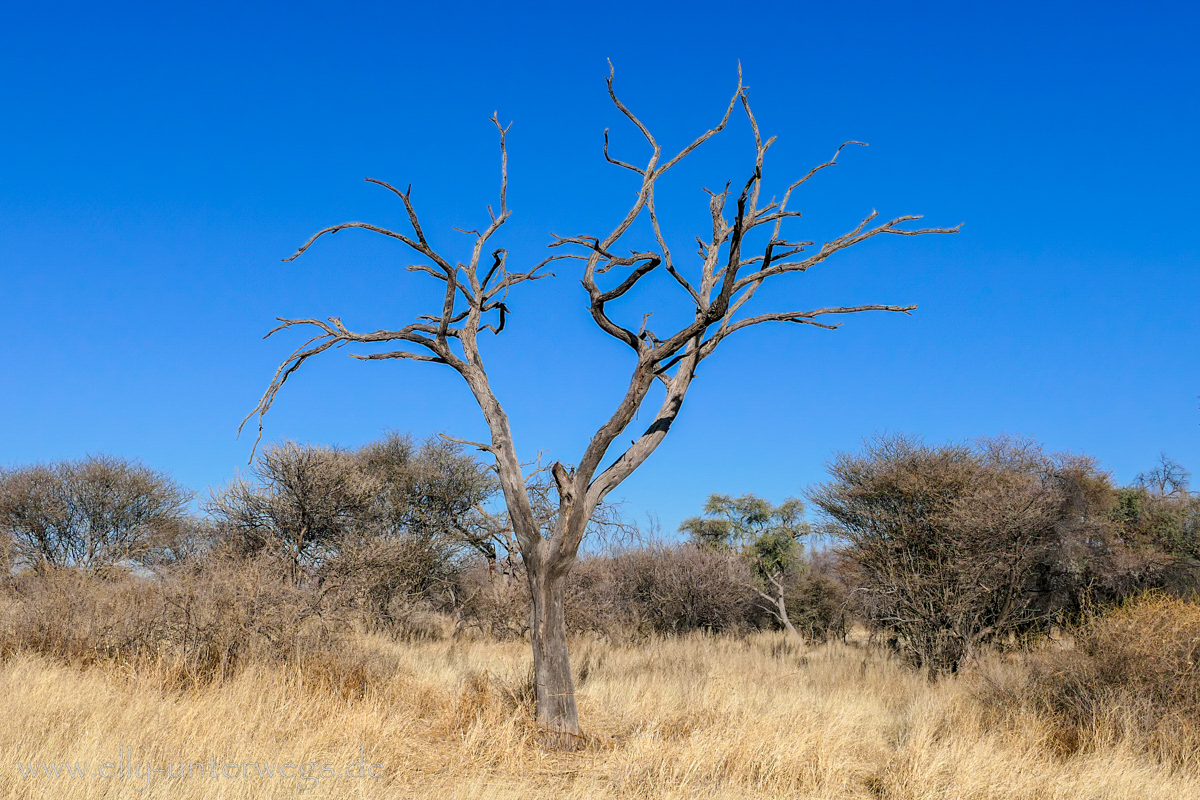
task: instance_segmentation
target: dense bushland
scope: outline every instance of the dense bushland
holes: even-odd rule
[[[401,638],[528,637],[529,589],[504,516],[488,510],[496,485],[491,474],[456,443],[394,435],[356,450],[283,443],[265,448],[251,471],[208,495],[203,519],[186,514],[187,492],[160,473],[109,456],[0,473],[0,532],[9,566],[0,584],[0,651],[36,651],[70,663],[154,663],[174,671],[181,685],[227,679],[245,663],[295,661],[364,630]],[[711,496],[705,515],[684,522],[690,541],[621,543],[618,537],[576,562],[566,599],[567,626],[573,634],[622,641],[695,632],[732,634],[785,629],[798,638],[821,642],[863,624],[932,675],[956,671],[989,651],[1074,626],[1085,645],[1097,634],[1093,615],[1152,589],[1182,598],[1197,590],[1200,501],[1186,489],[1187,473],[1167,458],[1131,486],[1117,488],[1091,458],[1046,454],[1033,442],[1007,439],[933,448],[913,439],[893,437],[871,441],[861,454],[842,454],[830,464],[831,481],[807,492],[840,547],[814,553],[803,546],[810,529],[795,498],[777,506],[753,496]],[[529,493],[541,525],[554,527],[552,485],[534,478]],[[598,534],[630,530],[610,508],[592,520]]]

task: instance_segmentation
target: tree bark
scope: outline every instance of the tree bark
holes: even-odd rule
[[[774,590],[774,594],[769,594],[756,587],[752,587],[763,600],[771,604],[767,609],[783,626],[787,632],[797,637],[802,638],[789,618],[786,605],[784,585],[776,576],[768,574],[767,578],[770,585]]]
[[[565,622],[565,574],[549,567],[544,561],[537,569],[526,569],[532,599],[530,629],[536,690],[536,720],[539,731],[546,744],[559,749],[574,749],[581,741],[573,679],[570,665]]]
[[[799,638],[800,636],[790,619],[787,612],[785,597],[782,591],[778,591],[775,602],[777,608],[776,615],[788,633]]]

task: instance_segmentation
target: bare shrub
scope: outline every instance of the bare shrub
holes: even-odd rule
[[[1075,632],[1076,647],[1072,650],[1043,650],[1027,657],[1028,672],[1019,680],[985,687],[985,702],[1008,711],[1031,706],[1050,720],[1051,743],[1063,756],[1125,741],[1164,761],[1195,765],[1200,746],[1200,603],[1151,592],[1116,609],[1095,616]]]
[[[632,624],[634,616],[630,605],[620,596],[616,573],[618,560],[611,556],[592,555],[578,560],[572,570],[572,580],[566,591],[565,600],[566,625],[569,633],[598,635],[613,638],[623,638],[634,632]]]
[[[6,657],[18,651],[33,651],[73,665],[105,664],[159,670],[167,686],[181,688],[227,679],[249,661],[282,662],[329,646],[344,628],[322,613],[317,596],[307,594],[283,578],[277,565],[264,562],[214,558],[153,576],[115,570],[98,573],[65,568],[19,576],[4,587],[0,629],[0,653]]]
[[[320,595],[296,586],[270,557],[264,555],[250,561],[221,558],[220,553],[205,562],[193,564],[161,581],[164,616],[160,627],[165,656],[178,665],[185,683],[225,679],[241,666],[252,661],[281,662],[300,657],[306,652],[327,647],[350,628],[345,621],[327,613]]]
[[[488,537],[478,507],[499,490],[494,475],[480,460],[465,452],[461,444],[433,436],[418,446],[410,436],[389,432],[383,439],[369,443],[354,452],[358,468],[378,483],[380,506],[375,524],[383,535],[395,537],[408,535],[427,540],[442,537],[495,556],[494,550],[488,549]]]
[[[451,611],[456,601],[455,582],[469,552],[486,550],[491,540],[483,533],[481,503],[495,491],[495,483],[483,466],[457,443],[432,438],[418,446],[410,437],[392,433],[355,451],[286,442],[264,448],[248,478],[238,478],[213,495],[206,507],[216,521],[223,549],[235,558],[262,558],[281,567],[293,583],[321,592],[325,600],[370,628],[405,635],[425,635],[442,626],[429,624],[433,613]]]
[[[848,597],[845,586],[833,574],[810,562],[809,569],[794,578],[786,594],[787,606],[790,610],[791,622],[799,633],[811,640],[821,641],[845,635]]]
[[[505,564],[479,563],[464,572],[459,579],[457,592],[460,599],[457,611],[459,628],[471,628],[502,640],[520,637],[528,633],[530,602],[524,568],[519,564]]]
[[[87,666],[97,661],[135,661],[157,652],[164,606],[161,593],[153,582],[125,573],[110,571],[101,575],[70,568],[45,569],[41,574],[26,572],[5,583],[3,594],[3,615],[0,621],[0,652],[5,658],[20,650],[29,650],[52,656],[67,663]]]
[[[455,604],[454,583],[460,568],[459,555],[452,543],[444,537],[405,536],[401,537],[369,536],[344,543],[339,553],[322,564],[317,573],[320,587],[330,602],[351,612],[367,628],[407,636],[428,634],[426,618],[431,611],[452,611]]]
[[[250,472],[253,481],[240,476],[212,495],[205,508],[220,524],[234,547],[248,557],[263,555],[286,566],[292,579],[298,580],[303,569],[308,568],[332,551],[356,528],[362,526],[381,491],[380,484],[359,470],[352,455],[342,449],[300,444],[288,441],[263,448]]]
[[[0,534],[5,540],[6,555],[20,566],[41,570],[70,566],[90,569],[143,559],[154,549],[159,537],[181,524],[191,493],[168,477],[139,463],[113,456],[99,455],[73,461],[0,470]]]
[[[678,634],[694,630],[723,631],[744,630],[755,608],[756,594],[752,587],[754,576],[745,561],[732,554],[690,544],[670,545],[653,544],[645,547],[620,553],[615,557],[614,576],[616,596],[629,604],[633,626],[647,632]]]
[[[769,626],[769,618],[758,608],[750,566],[735,554],[691,544],[671,545],[656,544],[620,550],[610,555],[592,555],[575,562],[571,583],[565,595],[566,626],[570,633],[622,640],[658,633],[679,634],[695,630],[740,632],[759,622]],[[528,635],[529,601],[523,567],[518,563],[510,570],[480,564],[463,573],[459,581],[461,625],[503,639]]]

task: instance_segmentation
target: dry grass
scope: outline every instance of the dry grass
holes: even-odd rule
[[[1046,648],[1023,659],[1022,667],[996,679],[996,670],[986,671],[981,700],[1010,714],[1015,710],[1034,711],[1051,730],[1049,745],[1062,755],[1101,750],[1114,743],[1126,743],[1158,761],[1169,762],[1190,773],[1200,772],[1200,603],[1153,593],[1132,600],[1122,607],[1094,617],[1075,633],[1073,648]]]
[[[530,728],[529,657],[524,643],[466,639],[405,643],[378,636],[355,636],[337,653],[311,655],[299,664],[250,664],[229,680],[178,688],[166,667],[72,666],[24,652],[13,653],[1,666],[0,797],[116,798],[431,797],[442,799],[496,797],[927,798],[1022,799],[1200,797],[1200,770],[1154,757],[1120,739],[1065,755],[1053,747],[1052,732],[1035,709],[1016,706],[1004,715],[982,702],[975,678],[930,682],[878,652],[838,644],[807,648],[778,635],[762,634],[747,638],[695,636],[620,646],[586,639],[574,642],[581,715],[590,738],[588,748],[576,754],[540,750]],[[118,762],[122,752],[131,752],[133,762],[178,771],[178,762],[250,762],[315,762],[319,784],[297,778],[238,777],[165,776],[133,777],[96,777],[103,761]],[[88,762],[89,777],[23,777],[16,763]],[[360,746],[382,778],[320,777],[323,764],[338,772],[359,759]],[[1020,677],[1021,665],[995,665],[991,681]]]

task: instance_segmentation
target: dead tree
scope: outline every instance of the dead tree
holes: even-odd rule
[[[633,205],[615,227],[605,235],[553,236],[550,247],[563,249],[523,272],[510,269],[505,248],[488,249],[490,240],[512,215],[507,205],[507,131],[494,114],[491,120],[499,130],[501,175],[498,210],[488,205],[490,222],[483,230],[466,231],[475,239],[468,260],[458,263],[434,249],[426,239],[408,188],[402,191],[380,180],[367,179],[393,192],[404,204],[412,231],[404,233],[361,222],[346,222],[318,231],[286,261],[298,257],[322,236],[357,227],[395,239],[426,260],[409,268],[445,284],[442,308],[398,329],[360,333],[348,329],[339,318],[283,319],[268,335],[292,327],[308,327],[315,334],[283,361],[250,418],[258,414],[260,438],[263,418],[287,379],[308,359],[343,344],[397,343],[400,349],[351,356],[365,360],[406,359],[446,365],[460,374],[477,401],[490,432],[490,443],[468,443],[492,455],[525,568],[532,599],[531,635],[536,684],[537,724],[550,740],[566,746],[578,741],[579,729],[564,621],[564,587],[593,512],[606,496],[639,467],[662,442],[678,414],[700,364],[731,334],[772,321],[834,329],[827,316],[868,311],[910,312],[916,307],[878,304],[740,314],[764,282],[812,268],[842,250],[882,234],[912,235],[955,232],[958,228],[900,228],[919,216],[905,215],[877,224],[874,210],[849,231],[809,252],[814,243],[789,241],[780,234],[784,221],[801,215],[787,207],[795,191],[818,172],[834,165],[843,148],[787,187],[781,198],[759,205],[764,159],[774,137],[763,141],[738,69],[738,84],[720,122],[668,159],[652,133],[614,93],[611,66],[607,89],[612,102],[640,132],[652,151],[643,167],[611,157],[606,129],[603,152],[606,161],[637,175],[641,185]],[[598,428],[573,469],[556,462],[552,468],[559,509],[553,530],[543,534],[535,519],[506,412],[490,386],[478,346],[480,333],[500,334],[505,329],[510,291],[519,284],[549,276],[547,265],[558,260],[579,260],[592,318],[603,331],[629,347],[635,357],[627,388],[608,420]],[[685,275],[663,236],[654,191],[660,178],[703,143],[724,129],[739,102],[745,111],[755,141],[755,161],[741,192],[708,191],[712,228],[699,242],[698,263]],[[644,278],[660,268],[667,273],[694,314],[691,323],[662,337],[646,327],[647,312],[638,326],[621,324],[609,310]],[[666,394],[650,425],[611,463],[601,468],[611,447],[633,419],[655,382],[662,383]],[[647,216],[658,247],[619,256],[617,245],[642,215]],[[747,238],[755,231],[768,234],[751,255]],[[732,219],[727,219],[727,203],[734,196]]]

